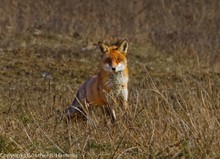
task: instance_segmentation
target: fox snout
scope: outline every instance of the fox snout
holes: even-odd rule
[[[115,62],[110,63],[112,64],[108,64],[110,65],[110,69],[114,72],[117,71],[118,64]]]
[[[127,66],[121,63],[118,64],[113,66],[114,65],[109,64],[105,64],[104,66],[104,70],[108,71],[109,72],[116,72],[123,71],[125,68]]]

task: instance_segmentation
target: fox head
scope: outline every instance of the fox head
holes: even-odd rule
[[[102,54],[101,62],[102,66],[102,68],[106,71],[110,73],[119,72],[125,70],[127,66],[127,61],[126,56],[128,47],[128,43],[127,40],[123,40],[119,45],[120,46],[108,46],[101,42],[99,42],[99,47]]]

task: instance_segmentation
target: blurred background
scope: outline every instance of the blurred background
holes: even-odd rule
[[[0,0],[0,36],[1,42],[7,38],[16,36],[20,34],[57,34],[69,36],[77,39],[81,39],[88,42],[109,41],[121,38],[126,38],[134,43],[138,43],[139,45],[149,43],[169,50],[176,46],[180,47],[193,46],[200,53],[219,53],[220,21],[220,1],[216,0],[178,0],[180,1],[166,0],[157,1],[153,0],[132,0],[126,1],[110,0],[98,0],[94,1],[88,0],[42,0],[38,1],[20,0]]]

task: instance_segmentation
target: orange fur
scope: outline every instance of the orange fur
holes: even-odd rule
[[[125,109],[127,108],[128,90],[127,91],[128,84],[127,86],[128,80],[128,71],[126,55],[128,46],[127,40],[123,40],[119,46],[111,46],[109,47],[103,43],[99,43],[99,46],[102,53],[101,62],[101,69],[98,75],[94,76],[81,85],[81,86],[77,93],[76,98],[73,102],[71,106],[66,109],[65,114],[68,118],[81,113],[85,113],[84,108],[85,105],[89,105],[89,107],[100,106],[105,106],[108,112],[111,117],[112,121],[116,120],[115,110],[114,109],[116,101]]]

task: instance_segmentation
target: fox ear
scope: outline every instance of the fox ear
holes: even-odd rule
[[[126,54],[128,49],[128,43],[126,39],[124,39],[120,44],[118,48],[119,51]]]
[[[101,42],[98,43],[98,44],[101,52],[104,53],[110,52],[109,51],[109,47],[103,43]]]

